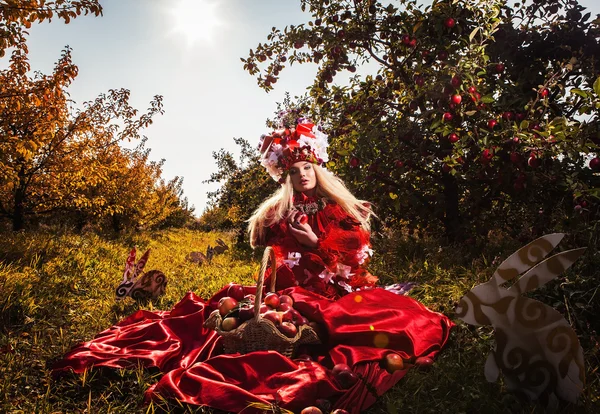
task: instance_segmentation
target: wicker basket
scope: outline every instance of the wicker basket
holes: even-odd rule
[[[203,325],[213,329],[223,338],[224,350],[226,354],[239,352],[243,354],[255,351],[274,350],[288,357],[292,357],[298,346],[305,344],[317,344],[321,342],[313,329],[307,325],[301,325],[295,337],[291,338],[286,336],[279,331],[272,321],[262,318],[259,311],[262,299],[263,284],[266,270],[270,264],[272,269],[270,292],[274,292],[276,277],[276,264],[275,253],[271,247],[267,247],[264,253],[256,290],[254,309],[254,317],[233,330],[229,331],[220,330],[222,318],[218,311],[213,312]]]

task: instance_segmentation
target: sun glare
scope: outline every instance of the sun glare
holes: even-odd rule
[[[173,18],[173,22],[172,31],[181,34],[186,37],[187,45],[190,46],[199,41],[212,42],[216,29],[224,25],[219,19],[216,11],[217,5],[214,1],[210,2],[205,0],[179,0],[175,7],[171,11]]]

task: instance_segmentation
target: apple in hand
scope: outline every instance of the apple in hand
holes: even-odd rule
[[[235,284],[230,285],[227,291],[227,295],[230,297],[234,298],[235,300],[240,301],[244,299],[245,293],[244,288],[242,285],[233,283]]]
[[[392,373],[398,370],[402,370],[404,368],[404,364],[403,360],[401,356],[395,353],[391,353],[386,355],[384,359],[384,363],[386,370],[390,373]]]
[[[269,293],[265,296],[264,301],[265,304],[273,309],[275,309],[279,306],[280,302],[279,296],[276,293],[272,292],[270,293]]]
[[[218,309],[221,316],[224,316],[232,310],[238,305],[238,301],[231,297],[226,297],[228,296],[221,298],[218,303]]]

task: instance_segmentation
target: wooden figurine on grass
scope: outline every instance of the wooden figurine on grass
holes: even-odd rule
[[[143,273],[143,269],[147,262],[150,252],[150,248],[145,252],[137,263],[135,262],[136,258],[136,248],[134,247],[131,251],[127,259],[123,279],[116,290],[116,299],[119,300],[129,296],[136,300],[144,300],[155,299],[164,294],[166,289],[167,279],[163,272],[159,270],[151,270]]]

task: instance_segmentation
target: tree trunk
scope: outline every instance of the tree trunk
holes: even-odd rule
[[[23,168],[21,168],[18,173],[19,183],[15,190],[14,197],[14,208],[12,216],[12,225],[13,231],[18,231],[24,228],[24,223],[25,206],[26,192],[26,179]]]
[[[112,214],[112,226],[113,230],[115,233],[119,233],[120,232],[122,227],[121,225],[121,221],[118,214]]]
[[[445,215],[444,220],[445,234],[448,238],[450,242],[454,242],[458,240],[461,226],[461,221],[459,207],[459,203],[458,184],[455,177],[450,174],[444,173],[442,175],[442,183],[444,187],[443,191],[445,204]]]

